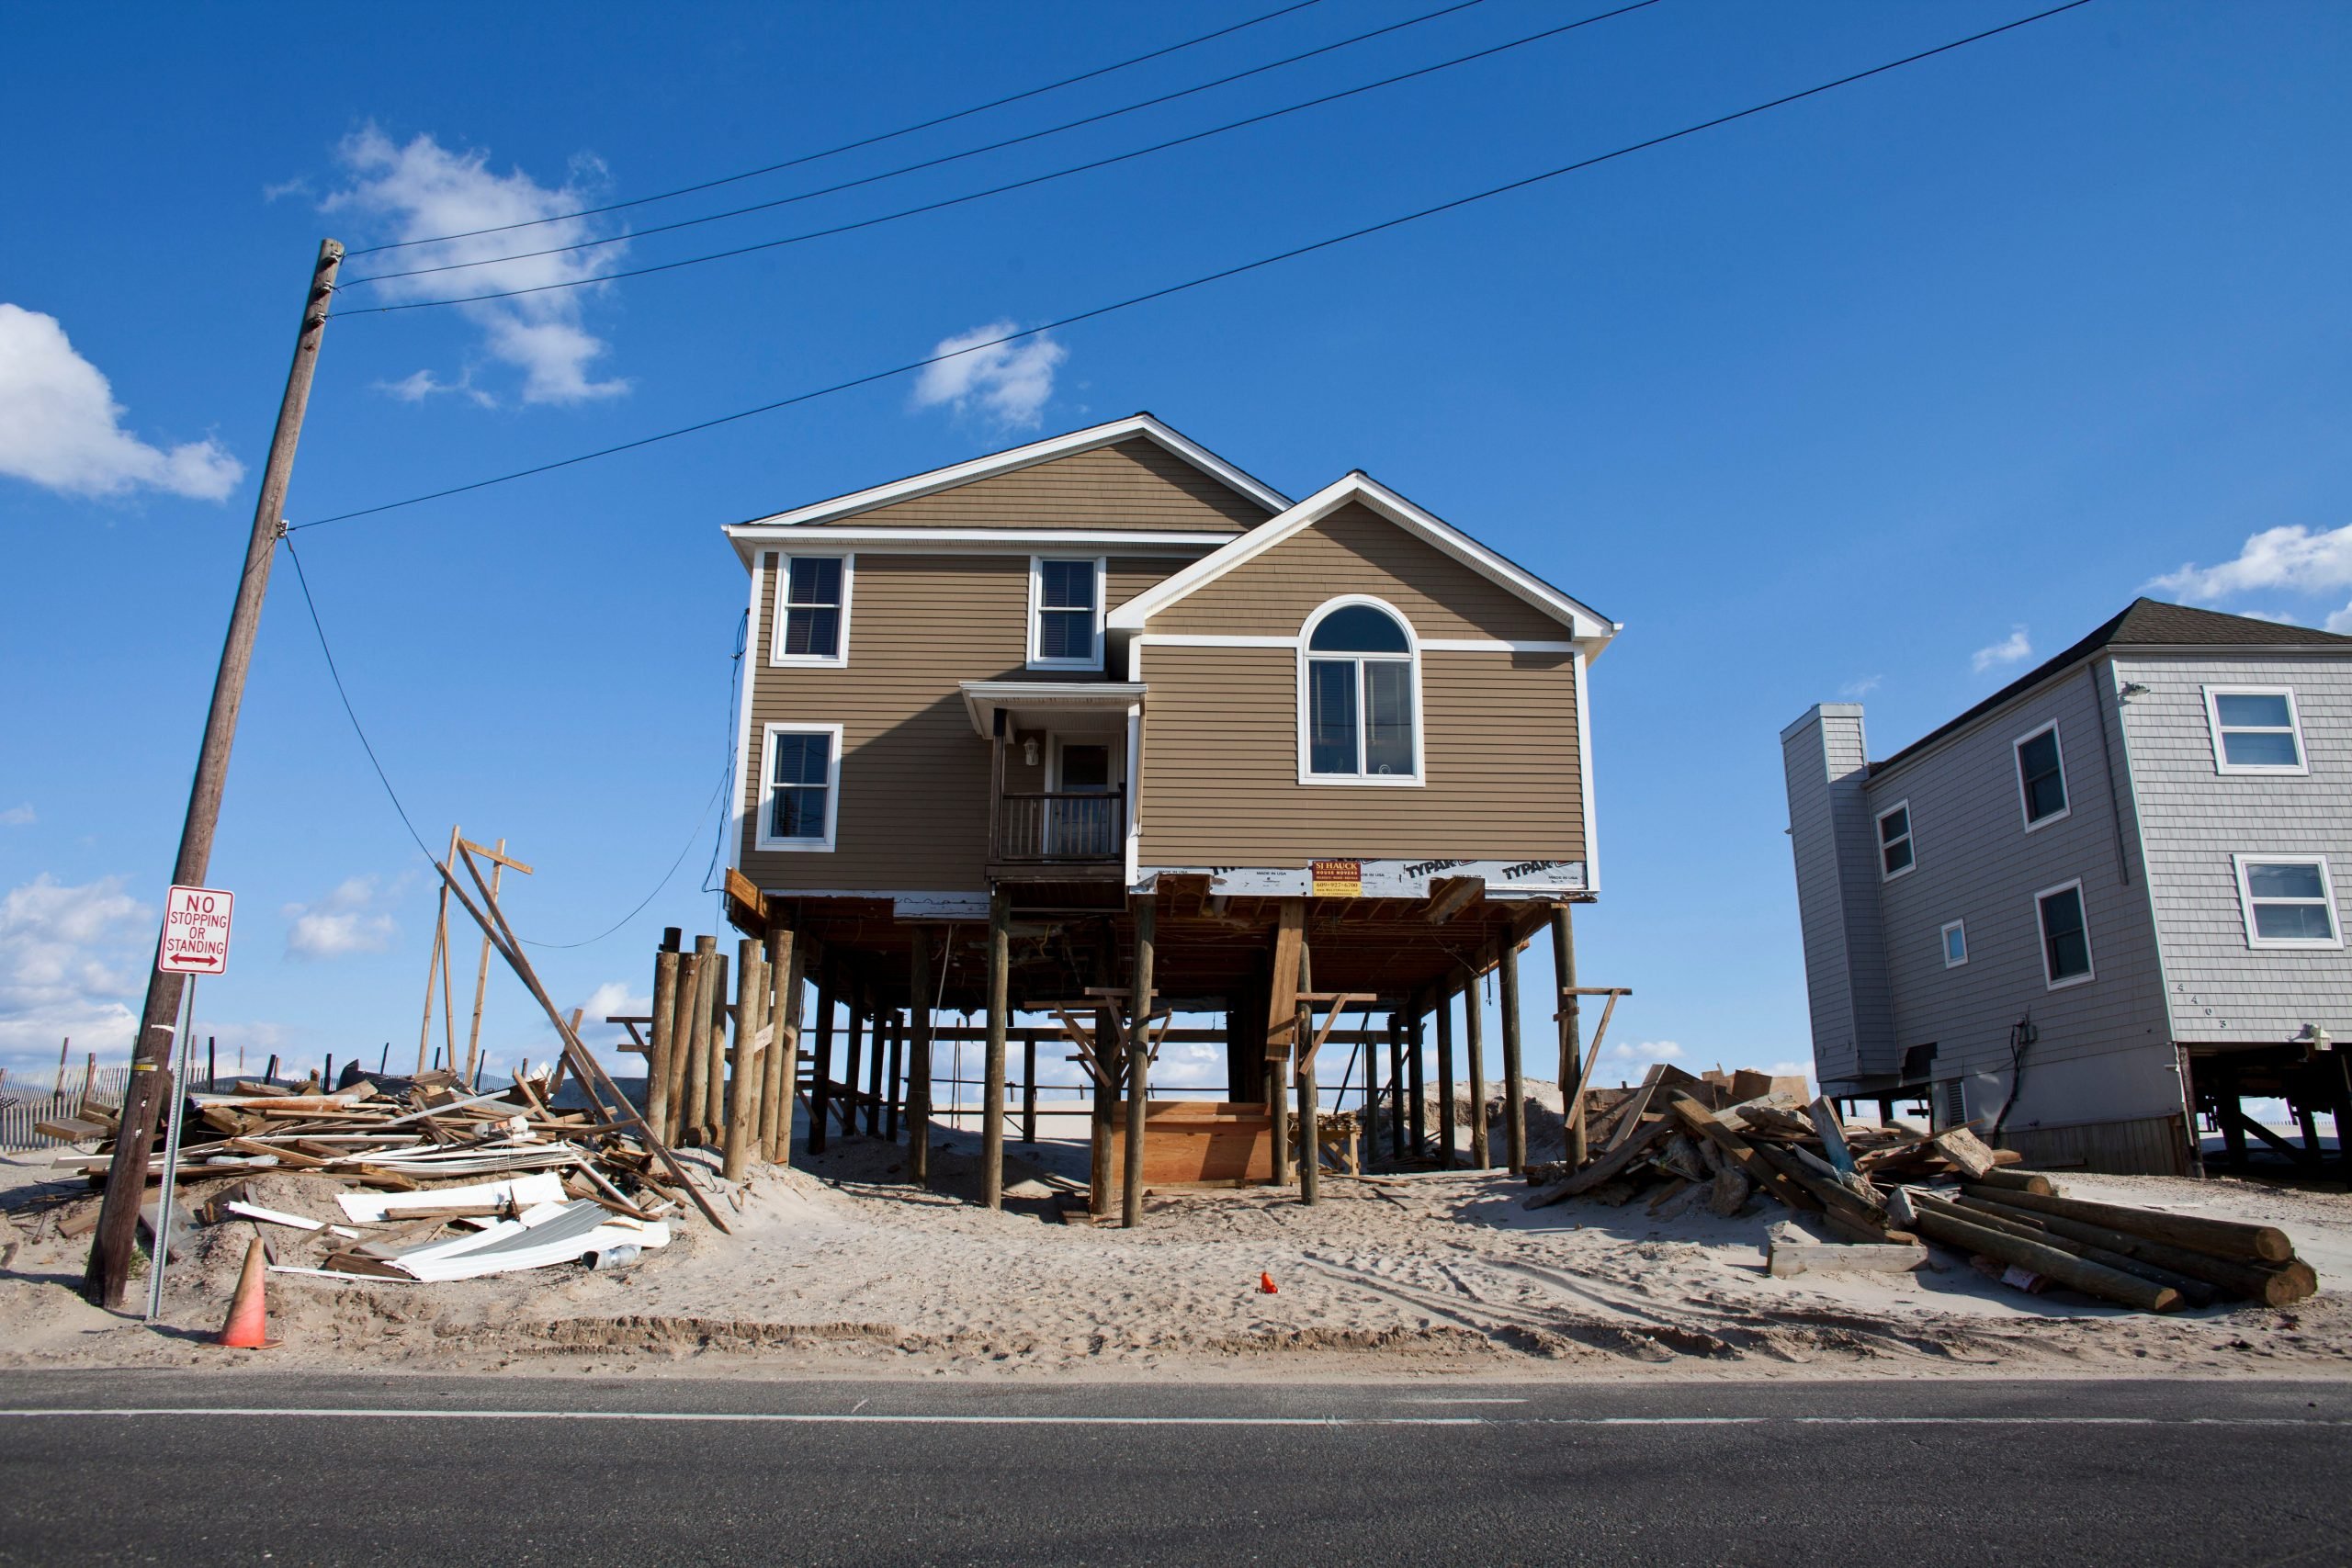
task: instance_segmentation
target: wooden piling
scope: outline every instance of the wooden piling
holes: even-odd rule
[[[1311,1207],[1319,1201],[1319,1111],[1316,1073],[1312,1012],[1308,1005],[1301,1002],[1296,1009],[1294,1033],[1298,1064],[1296,1077],[1300,1202]]]
[[[1378,1100],[1378,1066],[1379,1053],[1376,1045],[1368,1038],[1361,1048],[1364,1075],[1362,1111],[1362,1165],[1367,1170],[1378,1157],[1381,1113]]]
[[[1141,1224],[1148,1113],[1148,1021],[1153,1010],[1157,893],[1132,899],[1136,950],[1133,998],[1127,1032],[1126,1114],[1122,1213],[1123,1227],[1134,1228]],[[994,1052],[1001,1061],[1001,1046]]]
[[[1441,1168],[1453,1168],[1456,1163],[1456,1116],[1453,1065],[1453,1001],[1449,987],[1442,982],[1436,989],[1434,1012],[1439,1094],[1438,1139],[1437,1157]]]
[[[1400,1011],[1391,1010],[1388,1025],[1390,1072],[1391,1113],[1389,1120],[1392,1157],[1401,1163],[1406,1156],[1408,1111],[1405,1104],[1406,1073],[1404,1059],[1402,1018]]]
[[[1107,999],[1096,1010],[1092,1051],[1095,1065],[1091,1099],[1089,1204],[1090,1216],[1098,1221],[1107,1220],[1111,1213],[1115,1178],[1110,1164],[1123,1071],[1116,1010]],[[1115,966],[1115,927],[1106,920],[1102,926],[1102,942],[1095,956],[1095,985],[1107,989],[1114,980]]]
[[[1487,1114],[1486,1076],[1483,1051],[1483,1014],[1475,971],[1464,971],[1463,990],[1465,1062],[1470,1113],[1470,1162],[1473,1168],[1489,1169],[1491,1162]]]
[[[764,1158],[771,1164],[788,1163],[794,1098],[797,1090],[797,1052],[803,958],[803,949],[791,930],[772,926],[766,936],[765,968],[772,981],[768,1012],[772,1027],[771,1047],[763,1060],[760,1142]]]
[[[1264,1067],[1264,1096],[1270,1116],[1272,1141],[1272,1181],[1274,1186],[1286,1186],[1292,1180],[1288,1100],[1283,1077],[1288,1064],[1287,1055],[1270,1055]]]
[[[1418,998],[1408,998],[1405,1010],[1405,1036],[1408,1065],[1407,1077],[1409,1097],[1408,1123],[1412,1157],[1418,1159],[1425,1156],[1427,1150],[1427,1105],[1422,1028]]]
[[[668,1142],[672,1138],[667,1121],[670,1104],[669,1077],[672,1065],[674,1017],[681,956],[674,944],[675,928],[671,929],[672,942],[657,953],[650,1046],[647,1058],[647,1120],[655,1135]]]
[[[822,1154],[828,1146],[832,1053],[832,1026],[836,1002],[835,972],[830,964],[820,977],[817,992],[817,1010],[807,1147],[810,1155]]]
[[[930,927],[917,925],[910,931],[910,1033],[907,1083],[908,1169],[910,1181],[920,1187],[927,1184],[932,1100],[931,1072],[934,988],[932,968]]]
[[[736,1008],[731,1076],[724,1139],[723,1171],[729,1180],[741,1181],[748,1177],[752,1146],[758,1132],[761,1059],[755,1053],[758,1032],[766,1025],[762,947],[757,941],[748,937],[738,940]]]
[[[683,1145],[685,1122],[685,1098],[692,1043],[693,1021],[699,985],[699,953],[681,953],[671,1028],[671,1052],[666,1086],[666,1122],[659,1136],[667,1144]]]
[[[1500,952],[1498,964],[1506,1106],[1505,1111],[1506,1166],[1514,1175],[1523,1173],[1527,1163],[1525,1094],[1522,1059],[1517,945],[1505,937]]]
[[[728,953],[715,953],[712,961],[714,967],[708,1008],[709,1019],[707,1044],[709,1059],[706,1069],[705,1098],[701,1111],[705,1145],[718,1147],[723,1140],[727,1116],[726,1071],[728,1057],[728,1003],[730,961]]]
[[[1037,1117],[1037,1083],[1036,1079],[1037,1037],[1032,1032],[1023,1035],[1023,1115],[1021,1142],[1025,1145],[1035,1143]]]
[[[841,1081],[844,1093],[841,1115],[841,1131],[854,1136],[857,1131],[858,1087],[865,1033],[871,1021],[870,1001],[864,987],[854,980],[847,989],[847,1007],[843,1044],[843,1070]]]
[[[998,1211],[1002,1205],[1006,1054],[1009,1020],[1009,895],[1001,886],[990,894],[988,945],[987,1035],[983,1071],[981,1179],[981,1201],[986,1208]]]
[[[715,935],[697,935],[693,964],[695,988],[688,999],[686,1056],[683,1099],[676,1108],[677,1143],[693,1147],[705,1142],[712,1001],[718,962]]]
[[[866,1106],[866,1132],[868,1136],[880,1136],[885,1098],[891,1080],[886,1077],[886,1052],[895,1052],[897,1016],[895,1010],[882,1009],[877,1010],[874,1025],[873,1046],[868,1066],[868,1089]],[[890,1117],[894,1139],[896,1117]]]
[[[884,1138],[894,1144],[898,1139],[903,1102],[903,1066],[907,1027],[905,1019],[894,1011],[891,1020],[888,1065],[884,1083],[885,1109]]]
[[[1551,928],[1557,990],[1562,992],[1558,1020],[1560,1048],[1558,1074],[1564,1095],[1564,1158],[1571,1170],[1582,1168],[1588,1154],[1587,1129],[1580,1104],[1587,1086],[1582,1079],[1579,999],[1575,994],[1577,965],[1570,904],[1555,905]]]

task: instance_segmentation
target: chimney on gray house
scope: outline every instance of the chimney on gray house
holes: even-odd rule
[[[1866,789],[1868,768],[1862,707],[1857,704],[1819,704],[1781,732],[1792,852],[1796,870],[1816,1076],[1826,1090],[1899,1072],[1881,917],[1873,823]]]

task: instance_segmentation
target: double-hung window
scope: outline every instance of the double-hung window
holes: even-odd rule
[[[2095,977],[2081,884],[2078,879],[2036,894],[2037,913],[2041,937],[2047,988],[2053,989],[2086,982]]]
[[[2065,817],[2069,809],[2059,730],[2054,721],[2014,742],[2025,827],[2030,831]]]
[[[1102,669],[1106,561],[1104,558],[1033,558],[1031,565],[1031,607],[1028,660],[1030,669]]]
[[[2223,774],[2305,774],[2308,771],[2293,692],[2284,688],[2207,688],[2205,694],[2217,772]]]
[[[845,664],[852,566],[848,556],[784,556],[778,573],[777,607],[771,661],[779,664],[842,665]]]
[[[1883,880],[1891,880],[1910,871],[1914,865],[1911,820],[1905,800],[1879,814],[1877,820]]]
[[[1403,621],[1385,607],[1369,603],[1345,602],[1311,620],[1302,654],[1302,782],[1415,784],[1420,782],[1416,653]]]
[[[1947,969],[1966,964],[1968,957],[1966,936],[1963,920],[1955,920],[1944,924],[1939,930],[1944,965]]]
[[[2343,944],[2327,863],[2323,856],[2233,855],[2248,945],[2256,948],[2341,948]]]
[[[756,844],[759,850],[832,850],[836,833],[842,727],[837,724],[770,723],[763,729],[763,786]]]

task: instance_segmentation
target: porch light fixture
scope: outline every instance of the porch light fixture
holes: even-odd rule
[[[1023,753],[1024,765],[1034,768],[1039,764],[1040,757],[1040,749],[1038,740],[1033,738],[1023,741]]]

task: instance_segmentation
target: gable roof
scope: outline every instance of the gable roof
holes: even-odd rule
[[[2103,650],[2341,650],[2352,654],[2352,637],[2280,623],[2166,603],[2142,596],[2082,639],[1884,760],[1869,764],[1871,774],[1892,767]]]
[[[1354,502],[1420,538],[1571,629],[1572,640],[1589,643],[1588,657],[1597,655],[1622,627],[1421,508],[1358,469],[1242,535],[1110,612],[1105,625],[1113,632],[1140,632],[1152,616]]]
[[[1291,506],[1290,500],[1145,412],[1125,418],[1069,433],[750,521],[738,526],[771,526],[820,524],[1080,453],[1138,438],[1148,439],[1274,513]]]

